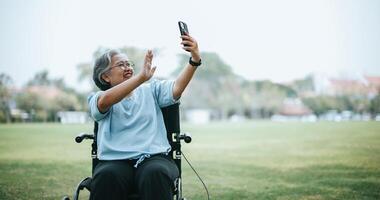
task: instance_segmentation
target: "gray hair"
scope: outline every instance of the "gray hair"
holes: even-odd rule
[[[102,54],[102,55],[95,60],[95,62],[93,72],[93,79],[98,88],[104,91],[104,90],[111,88],[111,84],[102,79],[102,74],[107,71],[111,63],[111,58],[116,55],[121,54],[121,52],[117,50],[113,49],[111,49]]]

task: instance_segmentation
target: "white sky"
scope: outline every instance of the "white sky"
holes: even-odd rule
[[[63,77],[70,86],[77,85],[77,64],[92,61],[92,54],[99,46],[115,48],[125,46],[134,46],[145,49],[161,48],[159,54],[154,61],[158,68],[155,75],[166,76],[177,67],[177,54],[183,52],[179,45],[180,41],[177,21],[182,20],[188,23],[190,34],[198,40],[201,51],[210,51],[218,53],[227,64],[231,65],[235,73],[252,80],[269,79],[278,82],[303,77],[308,73],[315,72],[331,74],[348,73],[362,73],[370,75],[380,75],[380,1],[374,0],[311,0],[213,1],[200,0],[184,1],[136,1],[52,0],[0,0],[0,71],[9,74],[18,86],[26,83],[37,72],[47,68],[52,77]],[[78,90],[86,88],[84,83],[77,86]]]

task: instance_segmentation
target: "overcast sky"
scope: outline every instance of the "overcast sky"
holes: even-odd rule
[[[64,0],[60,1],[40,0],[0,0],[0,73],[8,73],[17,85],[25,84],[37,72],[47,68],[53,78],[63,77],[68,85],[77,85],[77,73],[76,65],[83,62],[92,62],[92,54],[100,46],[112,48],[131,46],[147,49],[160,48],[159,56],[154,59],[158,68],[155,75],[166,76],[177,67],[177,54],[183,52],[179,45],[180,41],[177,21],[182,20],[188,23],[190,34],[197,38],[201,51],[217,52],[224,61],[232,67],[234,72],[248,79],[255,80],[268,79],[278,82],[304,77],[308,73],[315,72],[331,74],[345,74],[362,73],[370,75],[380,75],[380,0],[342,0],[338,1],[328,0],[312,0],[212,1],[199,0],[183,1],[125,1]],[[87,86],[81,84],[77,86],[80,91]]]

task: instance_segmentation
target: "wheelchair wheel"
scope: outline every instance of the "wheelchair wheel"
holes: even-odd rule
[[[65,196],[61,199],[64,200],[69,200],[71,199],[67,196]]]

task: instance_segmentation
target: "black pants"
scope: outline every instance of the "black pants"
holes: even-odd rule
[[[136,168],[133,167],[136,161],[130,160],[100,161],[95,168],[93,178],[91,185],[91,189],[90,200],[126,200],[131,193],[136,192],[138,193],[142,200],[168,200],[173,198],[174,181],[179,175],[179,171],[172,158],[164,155],[156,155],[149,158],[147,158]]]

